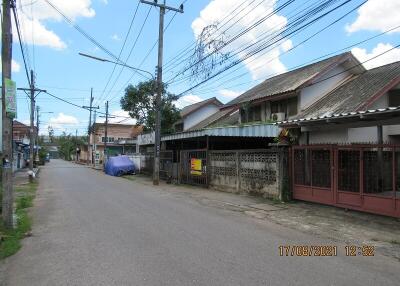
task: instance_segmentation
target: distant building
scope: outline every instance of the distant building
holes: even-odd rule
[[[18,169],[25,168],[29,160],[30,152],[29,146],[30,142],[30,127],[14,119],[13,124],[13,160],[14,158],[13,167],[14,171]],[[34,127],[34,135],[38,134],[37,133],[37,127]]]
[[[107,152],[109,156],[112,156],[122,154],[132,154],[136,152],[137,136],[143,132],[143,127],[129,124],[119,124],[109,123],[107,130],[107,139],[105,136],[105,123],[96,123],[92,125],[92,131],[89,142],[89,146],[85,148],[81,148],[81,160],[88,160],[92,162],[97,153],[101,160],[104,156],[104,146],[107,141]]]

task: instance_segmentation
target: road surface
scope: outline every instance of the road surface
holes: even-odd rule
[[[180,196],[121,178],[107,176],[95,170],[58,160],[54,160],[40,171],[40,187],[33,211],[34,223],[33,236],[25,239],[23,248],[14,256],[0,263],[0,285],[20,286],[71,285],[136,285],[141,286],[152,285],[247,285],[400,285],[400,262],[378,254],[373,257],[346,257],[341,247],[337,257],[279,257],[278,245],[338,245],[337,242],[319,238],[268,222],[255,219],[244,214],[198,203],[190,197]]]

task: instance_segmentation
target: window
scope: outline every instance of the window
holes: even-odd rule
[[[246,108],[241,108],[240,111],[241,122],[243,123],[250,122],[262,121],[261,110],[261,105],[256,105]]]
[[[107,139],[107,143],[113,143],[115,139],[114,137],[107,137],[108,141]],[[105,143],[105,137],[101,137],[101,142],[104,143]]]
[[[175,125],[175,131],[178,132],[182,132],[184,128],[184,126],[183,122],[181,123],[179,123]]]
[[[287,99],[276,101],[272,101],[271,104],[271,119],[273,113],[285,113],[285,117],[292,116],[296,115],[298,112],[298,100],[297,95],[296,97],[292,97]]]
[[[261,121],[261,105],[257,105],[253,107],[252,106],[251,111],[253,121]]]
[[[298,98],[296,97],[292,97],[294,98],[289,98],[287,104],[287,112],[288,116],[292,116],[297,115],[298,110]]]

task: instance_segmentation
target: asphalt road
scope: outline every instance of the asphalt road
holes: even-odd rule
[[[40,188],[33,211],[34,221],[33,236],[25,239],[23,248],[14,256],[1,263],[0,270],[1,285],[19,286],[72,285],[174,285],[337,285],[400,285],[400,262],[378,254],[373,257],[346,257],[340,245],[338,257],[279,257],[278,245],[337,245],[336,242],[315,237],[265,221],[258,220],[240,213],[202,204],[189,197],[179,196],[145,185],[124,179],[107,176],[98,171],[57,160],[53,161],[42,170],[40,177]]]

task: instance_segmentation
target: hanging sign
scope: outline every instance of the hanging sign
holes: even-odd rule
[[[191,161],[191,172],[189,172],[193,175],[202,175],[202,160],[200,159],[192,158]]]
[[[17,114],[17,110],[16,93],[16,83],[13,81],[9,79],[5,78],[5,97],[6,111],[7,117],[11,118],[15,118]]]

